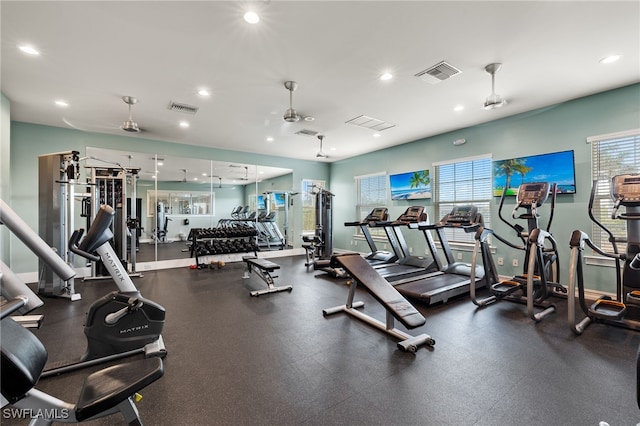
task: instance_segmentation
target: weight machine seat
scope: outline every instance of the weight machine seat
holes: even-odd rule
[[[96,372],[88,376],[84,381],[76,407],[76,418],[80,421],[88,419],[118,404],[161,377],[164,373],[162,359],[154,357],[116,365]]]
[[[257,267],[267,272],[272,272],[278,269],[280,269],[280,265],[277,264],[266,259],[259,258],[252,256],[243,256],[242,259],[249,265]]]
[[[412,329],[424,325],[426,320],[418,310],[412,305],[387,281],[358,253],[351,253],[347,254],[337,255],[332,256],[332,266],[338,266],[342,268],[359,283],[388,311],[407,328]]]
[[[10,317],[6,317],[0,322],[1,326],[1,390],[2,394],[8,401],[13,403],[25,395],[37,382],[46,364],[48,356],[45,348],[36,336],[16,322]]]
[[[161,377],[164,371],[161,358],[148,358],[137,361],[117,365],[101,370],[90,375],[84,381],[75,410],[76,420],[81,421],[88,419],[114,407],[127,399],[140,390]],[[35,335],[14,321],[11,317],[5,317],[0,321],[2,338],[1,345],[1,393],[10,403],[14,403],[27,396],[29,391],[34,387],[41,375],[48,357],[46,349]]]

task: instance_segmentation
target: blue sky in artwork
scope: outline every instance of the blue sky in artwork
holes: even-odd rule
[[[408,173],[396,174],[390,175],[390,187],[392,191],[399,191],[408,190],[412,189],[410,182],[412,175],[413,177],[414,172],[406,172]],[[425,186],[421,185],[418,189],[425,190],[430,190],[431,184]],[[423,171],[418,171],[419,174]]]
[[[536,182],[543,181],[553,183],[560,185],[575,185],[575,177],[573,151],[564,151],[562,152],[552,153],[518,158],[525,161],[524,165],[533,169],[524,176],[524,182]],[[517,173],[511,176],[510,187],[518,187],[522,182],[522,176]],[[494,176],[494,188],[499,188],[504,187],[506,180],[506,176]],[[500,161],[493,161],[494,167]]]

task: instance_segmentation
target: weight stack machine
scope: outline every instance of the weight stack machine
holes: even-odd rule
[[[38,157],[39,201],[39,236],[48,244],[55,249],[64,262],[73,267],[73,256],[68,247],[68,241],[74,230],[75,211],[74,207],[75,187],[79,183],[79,151],[69,151],[42,155]],[[81,300],[81,295],[75,292],[74,279],[62,280],[39,258],[39,272],[38,293],[43,296],[58,297],[66,297],[72,300]]]

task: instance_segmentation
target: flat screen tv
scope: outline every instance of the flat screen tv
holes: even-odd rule
[[[264,196],[262,195],[257,195],[257,208],[258,210],[262,210],[266,209],[266,200]]]
[[[576,189],[574,155],[574,150],[563,151],[503,160],[493,161],[493,196],[501,196],[506,185],[507,177],[509,177],[509,185],[505,195],[517,195],[519,185],[523,183],[540,182],[548,182],[557,185],[556,194],[576,194]]]
[[[417,171],[390,175],[390,182],[391,200],[403,200],[428,199],[432,198],[431,182],[429,170]]]
[[[285,199],[285,194],[283,193],[275,193],[274,195],[275,203],[275,207],[278,208],[282,208],[284,207],[286,202]]]

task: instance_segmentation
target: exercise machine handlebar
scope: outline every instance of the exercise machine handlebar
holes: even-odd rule
[[[100,260],[100,257],[79,249],[78,244],[84,233],[84,229],[80,228],[82,229],[75,230],[71,236],[69,242],[69,248],[71,252],[80,256],[96,262]]]
[[[7,226],[8,229],[15,235],[34,253],[48,265],[53,271],[57,275],[63,280],[69,280],[76,275],[75,270],[70,266],[43,240],[0,198],[0,222]]]

